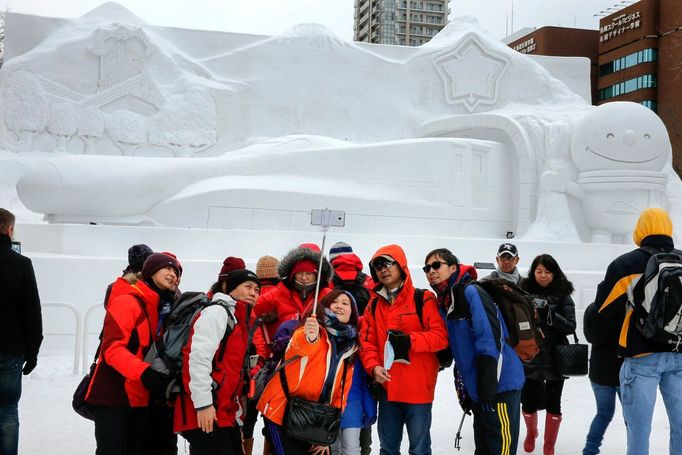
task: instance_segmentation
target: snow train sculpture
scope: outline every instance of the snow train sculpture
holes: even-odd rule
[[[147,25],[120,6],[108,2],[80,19],[48,22],[53,27],[31,28],[30,17],[12,15],[9,20],[23,25],[15,47],[8,41],[8,60],[0,72],[1,113],[0,146],[21,153],[37,149],[54,154],[21,178],[16,188],[24,205],[51,221],[192,227],[296,230],[308,224],[307,213],[311,207],[330,206],[347,211],[347,231],[361,233],[390,232],[498,238],[510,235],[598,242],[623,242],[639,211],[649,205],[669,205],[679,178],[672,172],[670,141],[658,116],[639,105],[619,102],[593,109],[589,104],[589,62],[568,58],[560,68],[518,53],[485,35],[472,18],[457,18],[429,43],[416,49],[345,42],[320,25],[304,24],[274,37],[177,30]]]

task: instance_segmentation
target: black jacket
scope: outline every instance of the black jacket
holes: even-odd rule
[[[42,339],[42,320],[40,302],[37,286],[31,260],[11,250],[11,240],[9,236],[0,233],[0,352],[4,354],[23,354],[27,360],[33,360],[37,358]]]
[[[595,304],[601,316],[616,320],[618,324],[626,335],[619,338],[619,355],[629,357],[655,352],[671,352],[675,346],[664,344],[656,343],[646,339],[630,322],[636,314],[626,317],[626,313],[632,313],[632,308],[628,303],[627,290],[634,287],[643,273],[651,255],[642,249],[636,249],[620,256],[610,263],[607,269],[604,280],[599,284],[595,300]],[[674,250],[674,244],[672,238],[666,235],[651,235],[646,237],[641,241],[641,245],[653,248],[663,252],[668,252]],[[597,338],[601,340],[605,337],[614,336],[606,333],[600,333]]]
[[[605,318],[598,313],[595,304],[591,303],[585,310],[583,322],[583,330],[585,337],[592,345],[590,358],[589,377],[592,382],[606,386],[620,386],[619,373],[623,360],[618,355],[618,338],[621,326],[618,320],[610,318]]]
[[[542,309],[538,309],[539,319],[539,325],[544,335],[541,344],[541,352],[529,362],[523,363],[527,378],[538,380],[559,380],[563,379],[557,372],[553,351],[554,345],[568,344],[567,335],[571,334],[576,330],[575,305],[570,295],[573,291],[573,286],[569,283],[562,289],[544,290],[540,288],[530,288],[528,280],[521,281],[521,287],[529,293],[531,297],[547,300],[548,304]],[[552,294],[544,293],[548,291]]]

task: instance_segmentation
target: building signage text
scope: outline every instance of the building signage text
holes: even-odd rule
[[[640,10],[629,14],[622,14],[614,18],[610,24],[605,25],[600,28],[600,42],[604,42],[621,35],[625,33],[629,30],[633,30],[639,28],[641,25],[641,15]]]

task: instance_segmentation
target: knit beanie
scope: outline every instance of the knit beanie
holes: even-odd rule
[[[319,253],[321,250],[319,246],[317,244],[313,243],[301,243],[298,248],[303,248],[308,249],[314,252]]]
[[[267,279],[278,278],[277,269],[279,262],[275,257],[270,256],[266,255],[258,259],[256,269],[256,275],[261,279]]]
[[[345,254],[349,254],[353,253],[352,247],[346,243],[342,242],[338,242],[331,246],[328,257],[329,261],[331,262],[339,256]]]
[[[672,222],[667,211],[661,208],[654,208],[646,208],[640,215],[633,232],[633,240],[636,245],[640,246],[642,240],[651,235],[662,235],[672,237],[673,229]]]
[[[295,277],[296,273],[304,272],[317,273],[317,265],[311,260],[304,259],[296,263],[293,267],[291,273],[291,277]]]
[[[229,294],[240,285],[245,282],[250,281],[255,283],[260,287],[260,280],[257,275],[253,272],[249,270],[245,269],[237,269],[230,272],[225,280],[226,288],[226,293]]]
[[[153,252],[151,248],[145,244],[137,244],[132,246],[128,250],[128,265],[124,272],[125,273],[137,273],[141,271],[145,261]]]
[[[223,265],[218,276],[218,283],[222,282],[226,280],[228,275],[233,271],[246,268],[245,261],[241,258],[229,256],[223,261]]]
[[[143,280],[147,280],[158,271],[169,266],[174,268],[179,277],[182,273],[182,268],[176,257],[170,253],[152,253],[144,262],[141,275]]]

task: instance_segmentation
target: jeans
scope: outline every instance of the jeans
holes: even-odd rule
[[[615,407],[616,395],[620,401],[621,395],[620,386],[604,386],[591,381],[591,384],[595,398],[597,408],[597,412],[592,422],[586,439],[586,443],[582,453],[585,455],[591,455],[598,454],[603,438],[605,432],[615,413]]]
[[[403,425],[406,426],[409,442],[409,455],[431,455],[431,447],[430,429],[432,418],[432,404],[413,404],[397,402],[390,402],[384,398],[379,402],[378,425],[378,431],[380,442],[380,455],[399,455],[403,432]]]
[[[623,412],[627,427],[627,455],[645,455],[649,453],[649,439],[657,389],[659,388],[664,402],[670,425],[669,454],[682,454],[682,353],[662,352],[635,358],[625,358],[620,373],[621,392]]]
[[[17,455],[18,451],[19,422],[18,415],[18,403],[21,395],[22,387],[21,381],[24,356],[15,354],[0,354],[0,455]]]

